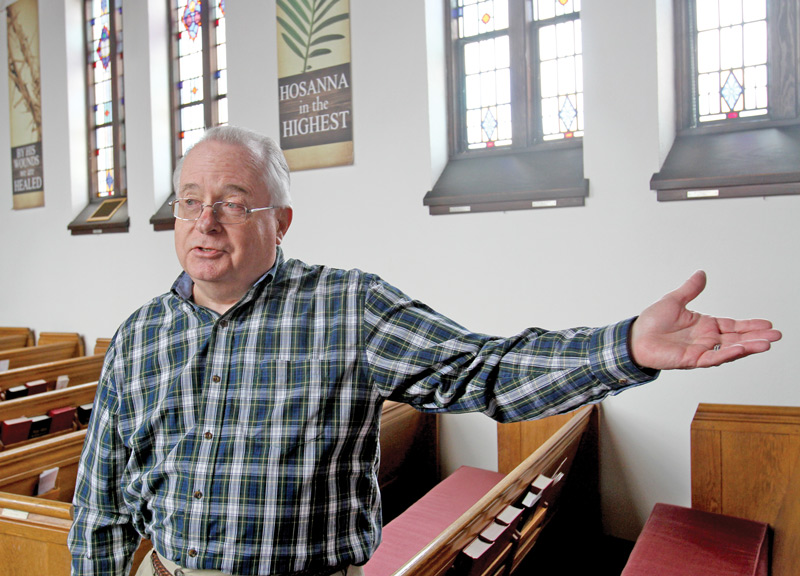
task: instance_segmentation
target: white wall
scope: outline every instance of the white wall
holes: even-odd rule
[[[659,203],[648,185],[673,137],[670,0],[585,2],[583,15],[586,113],[585,168],[592,187],[585,208],[431,217],[421,202],[441,169],[445,154],[440,0],[351,0],[355,165],[294,174],[295,221],[284,245],[287,255],[311,262],[371,270],[474,330],[510,335],[530,324],[552,328],[606,324],[635,314],[700,267],[708,271],[710,282],[695,308],[712,314],[772,318],[786,336],[770,353],[711,370],[663,374],[658,381],[603,402],[601,440],[603,506],[608,533],[634,539],[654,502],[690,503],[689,424],[699,402],[800,405],[791,359],[800,342],[797,297],[800,197]],[[0,162],[0,245],[4,246],[0,279],[0,325],[27,325],[38,331],[80,331],[90,347],[97,337],[112,335],[117,325],[140,303],[168,289],[179,269],[169,232],[154,232],[147,220],[168,193],[165,99],[153,98],[164,81],[163,30],[155,25],[163,9],[160,0],[125,2],[126,50],[130,233],[74,237],[65,228],[82,206],[86,178],[78,142],[85,129],[74,108],[80,105],[79,0],[53,0],[40,18],[41,32],[46,207],[12,212],[10,161]],[[278,121],[274,2],[240,0],[228,3],[230,121],[277,135]],[[449,472],[462,463],[496,467],[495,425],[482,415],[448,416],[443,423],[444,465]],[[8,131],[0,124],[0,150],[9,150]],[[0,111],[8,109],[8,90],[0,87]],[[5,61],[6,38],[0,29],[0,61]],[[158,28],[152,48],[147,29]]]

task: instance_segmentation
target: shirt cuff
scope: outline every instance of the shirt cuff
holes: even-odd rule
[[[632,386],[646,383],[654,380],[659,376],[660,371],[640,367],[633,361],[628,344],[631,328],[636,316],[621,322],[597,329],[591,338],[590,347],[590,360],[592,372],[598,380],[617,391]]]

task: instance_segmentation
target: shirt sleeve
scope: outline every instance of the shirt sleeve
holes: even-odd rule
[[[121,479],[129,454],[117,433],[118,404],[114,376],[114,342],[105,360],[79,465],[73,502],[74,512],[73,524],[68,537],[68,543],[72,556],[72,576],[95,575],[128,575],[133,554],[139,543],[140,537],[134,528],[124,503],[121,488]]]
[[[634,318],[600,328],[580,328],[558,331],[529,328],[510,338],[499,338],[471,332],[380,280],[375,280],[367,290],[364,329],[365,349],[370,375],[380,394],[389,399],[408,403],[423,411],[438,412],[457,412],[480,411],[500,422],[522,421],[569,411],[588,403],[597,402],[626,388],[651,381],[659,375],[657,371],[646,371],[636,366],[630,355],[627,341]]]

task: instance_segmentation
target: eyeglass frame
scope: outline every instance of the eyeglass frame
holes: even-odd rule
[[[285,206],[272,205],[265,207],[253,208],[249,208],[244,204],[238,202],[218,201],[211,204],[204,204],[192,198],[177,198],[168,203],[172,210],[173,218],[189,222],[197,222],[202,216],[203,212],[206,207],[212,208],[212,215],[217,223],[225,225],[234,225],[244,223],[249,215],[254,212],[269,210],[274,210]],[[245,207],[244,218],[241,222],[220,222],[218,218],[216,206],[227,203]],[[197,217],[192,219],[179,217],[176,213],[176,208],[182,200],[194,200],[200,203],[200,210]]]

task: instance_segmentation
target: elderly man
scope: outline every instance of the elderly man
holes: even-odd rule
[[[767,321],[718,319],[688,311],[685,306],[703,290],[706,276],[699,273],[636,317],[609,326],[553,332],[532,328],[508,339],[472,333],[374,276],[357,270],[344,271],[284,258],[280,245],[293,219],[288,195],[289,175],[282,153],[270,139],[236,127],[211,128],[186,156],[175,173],[175,247],[183,271],[169,292],[148,302],[121,325],[107,354],[82,457],[74,499],[75,521],[69,537],[74,574],[126,574],[140,537],[150,538],[156,553],[143,564],[140,573],[267,575],[357,574],[380,542],[381,515],[377,481],[379,416],[384,399],[403,401],[427,412],[481,411],[499,421],[523,420],[566,411],[656,378],[659,369],[709,367],[767,349],[781,336]]]

